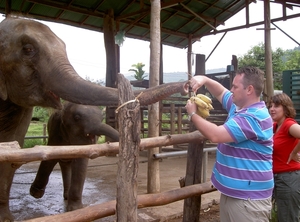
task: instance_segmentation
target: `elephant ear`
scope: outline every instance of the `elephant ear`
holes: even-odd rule
[[[7,90],[4,77],[1,71],[0,72],[0,98],[5,101],[7,98]]]

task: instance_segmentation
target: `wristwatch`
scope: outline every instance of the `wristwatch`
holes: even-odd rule
[[[192,116],[197,113],[193,112],[192,113],[188,115],[188,120],[191,121],[192,121]]]

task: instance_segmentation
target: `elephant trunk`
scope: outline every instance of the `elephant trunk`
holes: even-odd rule
[[[59,97],[65,100],[70,101],[74,103],[88,105],[101,105],[105,106],[114,105],[118,105],[118,92],[116,88],[105,87],[85,80],[80,77],[71,66],[71,71],[69,67],[68,72],[60,72],[54,76],[58,80],[47,81],[50,83],[47,86],[49,90]]]
[[[152,104],[161,100],[162,100],[175,93],[181,93],[181,95],[185,95],[188,94],[188,82],[174,82],[170,83],[167,83],[141,91],[139,90],[133,92],[136,96],[140,94],[139,98],[138,99],[141,105],[147,105]],[[142,93],[142,94],[139,93],[143,92]]]
[[[65,100],[73,102],[78,104],[93,105],[104,105],[102,106],[118,105],[118,91],[116,88],[106,87],[89,82],[81,78],[76,72],[71,65],[67,67],[61,68],[60,67],[60,71],[55,71],[56,75],[49,78],[52,80],[46,81],[49,85],[46,85],[52,93]],[[143,91],[139,98],[141,105],[147,105],[152,104],[161,100],[175,93],[180,93],[184,95],[188,93],[187,82],[177,82],[175,83],[167,83],[159,86],[153,87]],[[142,91],[138,90],[133,92],[137,96]],[[57,78],[55,81],[52,77]]]
[[[100,126],[98,131],[94,134],[101,136],[99,135],[104,135],[108,137],[113,141],[111,142],[118,142],[119,140],[119,132],[115,129],[109,125],[105,124],[101,124],[101,126]]]

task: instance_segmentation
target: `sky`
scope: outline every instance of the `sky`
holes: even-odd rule
[[[52,31],[66,43],[68,57],[72,65],[81,77],[93,80],[105,79],[106,67],[106,59],[103,35],[102,33],[83,29],[61,24],[41,21],[43,23],[49,26]],[[228,32],[206,63],[206,70],[211,69],[226,68],[226,66],[231,64],[232,55],[239,57],[247,53],[252,47],[264,42],[264,31],[256,29],[265,27],[263,25],[240,30]],[[132,65],[140,62],[145,64],[144,71],[149,74],[150,43],[146,41],[136,40],[137,39],[126,38],[124,43],[120,48],[120,72],[126,75],[130,75],[129,69]],[[168,46],[163,46],[163,50],[164,72],[187,72],[187,49],[180,49]],[[203,54],[208,56],[222,37],[223,33],[204,37],[200,41],[193,44],[192,49],[193,53],[198,54]],[[278,48],[287,49],[293,49],[299,45],[279,30],[271,30],[271,46],[274,51]],[[278,27],[288,34],[298,42],[300,42],[299,31],[299,26],[300,18],[296,18],[280,22],[275,23]],[[263,1],[257,1],[257,3],[250,4],[250,23],[263,21]],[[218,30],[226,29],[232,27],[245,24],[245,11],[243,10],[230,19],[225,22],[225,26],[217,26]],[[276,18],[282,16],[282,5],[271,3],[271,18]],[[287,9],[287,15],[300,13],[300,8],[293,7],[293,10]],[[0,22],[5,18],[0,17]],[[194,73],[195,68],[194,65],[192,68]],[[271,28],[275,28],[271,23]]]

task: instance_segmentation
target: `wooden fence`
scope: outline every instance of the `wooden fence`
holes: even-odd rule
[[[0,143],[0,162],[12,162],[18,164],[36,161],[55,159],[61,158],[62,156],[66,158],[95,158],[113,153],[118,153],[119,149],[119,143],[98,144],[82,146],[37,146],[33,149],[21,149],[17,142],[9,142],[7,143]],[[209,181],[204,183],[155,194],[149,194],[138,196],[138,208],[164,205],[190,197],[214,191],[216,190]],[[90,221],[112,215],[116,213],[116,201],[111,201],[105,203],[87,207],[74,211],[46,217],[27,220],[33,222],[44,221],[71,222],[79,222]],[[196,143],[201,141],[205,138],[197,131],[191,133],[163,136],[152,138],[145,138],[141,140],[140,148],[145,149],[160,146],[168,146],[183,143]]]
[[[162,103],[161,110],[161,117],[160,121],[161,127],[160,137],[142,139],[140,146],[144,149],[149,148],[187,143],[198,143],[206,139],[198,132],[188,133],[190,123],[188,123],[186,109],[184,108],[187,98],[181,98],[179,104],[172,99],[167,99],[169,104]],[[90,145],[83,149],[84,146],[71,146],[72,152],[70,152],[70,146],[57,148],[44,146],[40,149],[27,149],[25,150],[13,149],[4,143],[0,145],[0,161],[11,162],[27,162],[39,160],[56,159],[62,156],[69,158],[77,158],[81,157],[94,158],[112,153],[118,153],[119,149],[118,143],[114,143],[98,145]],[[150,206],[159,206],[190,197],[201,194],[214,191],[215,189],[209,181],[205,183],[189,186],[179,189],[162,193],[145,195],[138,197],[138,208]],[[111,215],[116,213],[116,202],[109,202],[101,205],[93,206],[57,215],[29,220],[30,221],[54,221],[89,221]],[[219,125],[223,123],[227,115],[220,106],[219,102],[213,100],[213,105],[215,109],[211,111],[211,116],[207,119]],[[144,137],[147,133],[147,108],[142,106],[141,119],[141,130]],[[166,202],[158,201],[164,199]],[[10,152],[6,151],[10,148]]]

